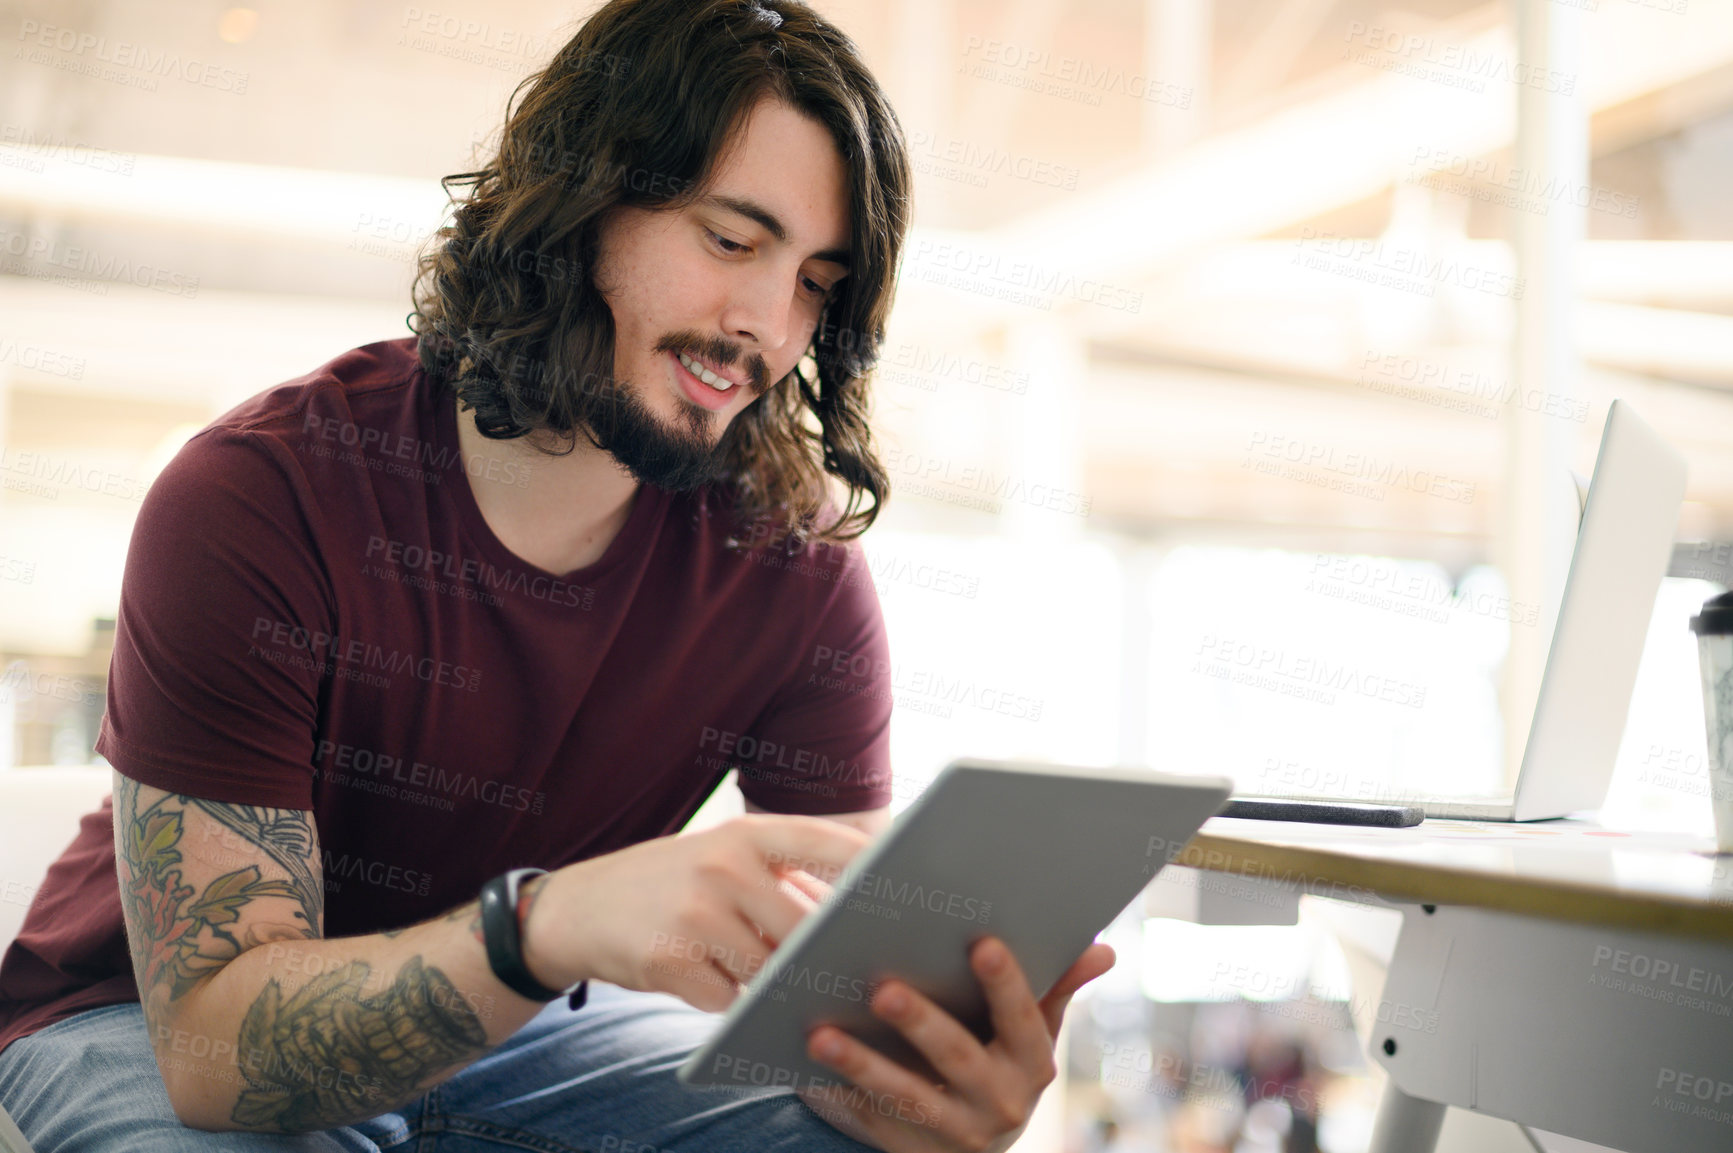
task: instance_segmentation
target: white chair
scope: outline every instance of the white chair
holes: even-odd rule
[[[49,867],[76,835],[81,817],[97,808],[111,787],[111,770],[105,767],[49,767],[0,770],[0,953],[9,945],[21,928],[30,903],[44,879]],[[32,1149],[0,1103],[0,1153],[32,1153]]]
[[[3,1106],[0,1106],[0,1153],[33,1153],[33,1150],[6,1112]]]

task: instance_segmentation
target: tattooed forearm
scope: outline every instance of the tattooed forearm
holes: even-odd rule
[[[134,967],[164,1086],[177,1115],[194,1128],[300,1132],[330,1129],[395,1108],[487,1050],[526,1017],[514,1012],[495,1028],[496,1006],[482,948],[464,938],[461,926],[478,912],[473,901],[411,933],[391,942],[367,935],[336,941],[323,939],[322,867],[318,831],[309,812],[211,802],[139,784],[116,772],[113,798],[117,877]],[[211,1059],[187,1060],[197,1053],[198,1041],[206,1041]]]
[[[285,999],[277,981],[271,979],[247,1012],[238,1037],[240,1066],[246,1082],[231,1119],[247,1127],[297,1132],[330,1127],[373,1115],[412,1094],[425,1080],[450,1066],[476,1057],[487,1047],[486,1035],[475,1011],[444,973],[416,956],[404,963],[390,987],[367,996],[371,966],[358,960],[313,979]]]
[[[439,917],[413,925],[406,925],[379,931],[379,935],[388,939],[394,939],[413,928],[417,928],[424,925],[469,921],[468,929],[471,935],[479,943],[484,941],[481,926],[480,907],[478,901],[472,901],[466,904],[456,907]]]
[[[165,794],[140,811],[139,784],[117,775],[114,802],[117,877],[128,928],[128,940],[141,1000],[162,988],[173,1002],[244,951],[271,941],[319,937],[322,909],[316,882],[310,890],[299,880],[264,879],[256,863],[221,873],[201,888],[185,882],[184,814],[191,805],[208,814],[219,807],[177,794]],[[288,811],[289,815],[275,822],[279,826],[300,821],[310,831],[311,814]],[[246,846],[261,843],[249,833]],[[230,829],[246,821],[222,822]],[[299,870],[309,872],[304,855]],[[268,861],[277,862],[278,854],[269,852]]]
[[[448,912],[442,919],[448,922],[468,921],[467,929],[470,935],[479,943],[485,940],[482,928],[482,921],[479,901],[473,901]]]

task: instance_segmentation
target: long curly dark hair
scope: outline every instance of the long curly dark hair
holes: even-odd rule
[[[410,320],[423,369],[475,413],[477,430],[491,439],[511,439],[544,429],[565,437],[565,452],[605,420],[614,362],[613,315],[593,280],[601,222],[615,205],[678,209],[700,196],[721,154],[761,96],[775,96],[822,122],[831,133],[849,176],[851,233],[850,270],[826,305],[802,363],[735,417],[722,438],[728,502],[758,536],[849,540],[871,525],[888,494],[888,474],[874,453],[868,422],[868,378],[878,358],[908,218],[911,178],[906,142],[888,101],[848,37],[798,0],[611,0],[590,17],[544,69],[526,78],[513,94],[496,152],[482,167],[441,181],[457,208],[419,257]],[[830,500],[829,475],[848,487],[840,507]],[[830,524],[817,524],[827,508],[836,513]]]

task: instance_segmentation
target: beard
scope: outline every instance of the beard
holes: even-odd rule
[[[679,412],[675,423],[665,423],[650,410],[635,386],[623,378],[598,382],[590,428],[596,445],[611,455],[639,482],[679,494],[719,482],[727,476],[728,454],[723,437],[713,435],[712,413],[679,396]],[[740,358],[740,348],[720,338],[707,339],[691,331],[664,335],[654,347],[657,352],[685,352],[727,367]],[[765,360],[756,354],[744,360],[754,400],[768,388]]]
[[[605,417],[592,421],[595,444],[615,458],[637,481],[672,492],[688,492],[720,480],[726,473],[726,455],[719,441],[711,440],[708,413],[693,406],[682,412],[679,424],[669,427],[652,413],[629,381],[608,383],[604,406]]]

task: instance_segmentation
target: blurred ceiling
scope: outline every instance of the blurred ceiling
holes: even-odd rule
[[[1728,539],[1733,531],[1733,85],[1733,5],[1583,0],[1568,7],[1582,34],[1581,73],[1543,79],[1581,99],[1590,151],[1586,185],[1518,169],[1513,148],[1520,73],[1509,4],[1428,0],[818,0],[858,42],[903,119],[918,171],[916,217],[876,409],[882,438],[919,467],[900,472],[892,513],[906,525],[988,530],[956,468],[977,464],[994,480],[1063,482],[1090,498],[1090,525],[1146,538],[1197,537],[1433,557],[1457,566],[1487,557],[1500,514],[1510,415],[1525,404],[1557,410],[1587,471],[1609,399],[1625,395],[1689,455],[1693,476],[1682,534]],[[402,334],[412,256],[440,215],[439,176],[466,169],[495,129],[512,90],[593,6],[535,2],[410,5],[369,0],[270,2],[243,9],[204,0],[0,2],[0,389],[0,441],[142,476],[186,428],[355,344]],[[1575,272],[1582,373],[1536,393],[1512,382],[1508,351],[1520,278],[1510,244],[1516,228],[1572,211],[1582,201],[1588,239]],[[0,494],[0,520],[17,541],[80,502],[123,523],[130,510],[71,494],[52,508],[15,486]],[[70,247],[156,274],[151,289],[55,265]],[[1355,472],[1256,468],[1298,444],[1309,462],[1355,460]],[[98,430],[110,411],[131,431],[117,439]]]

